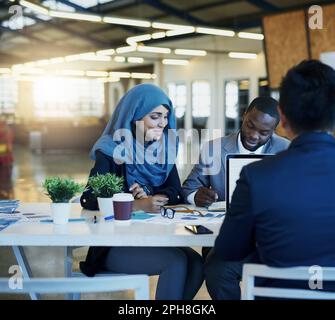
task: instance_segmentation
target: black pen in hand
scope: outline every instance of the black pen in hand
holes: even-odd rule
[[[211,185],[207,186],[207,184],[203,182],[202,178],[201,180],[199,176],[197,176],[197,180],[200,182],[203,187],[213,191],[215,192],[215,201],[217,201],[218,197],[218,196],[217,192],[212,189]]]

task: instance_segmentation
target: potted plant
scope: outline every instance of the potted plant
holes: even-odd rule
[[[119,193],[123,191],[124,182],[124,178],[111,173],[107,173],[105,174],[98,174],[89,178],[88,182],[88,186],[92,188],[94,194],[97,198],[99,209],[104,215],[104,216],[108,216],[113,215],[113,202],[112,198],[114,194]]]
[[[75,195],[84,191],[84,186],[75,182],[72,179],[56,177],[47,177],[43,183],[43,187],[52,201],[51,208],[53,219],[54,224],[66,224],[68,221],[71,206],[69,202]]]

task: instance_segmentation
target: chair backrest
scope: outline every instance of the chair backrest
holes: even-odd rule
[[[106,292],[126,290],[135,290],[135,299],[144,300],[149,300],[149,277],[146,275],[127,275],[125,276],[115,276],[111,281],[111,277],[77,278],[45,278],[23,279],[22,282],[22,288],[13,288],[8,278],[0,278],[0,292],[12,294],[21,294],[34,292],[37,293],[65,293],[78,292],[83,293]],[[18,287],[17,283],[14,287]]]
[[[242,282],[241,289],[242,293],[241,298],[243,300],[254,300],[255,296],[259,297],[301,299],[335,299],[335,292],[328,292],[317,290],[283,288],[255,287],[255,277],[290,280],[335,281],[335,267],[324,267],[320,270],[318,266],[308,267],[276,268],[274,268],[259,264],[244,264],[243,269]]]

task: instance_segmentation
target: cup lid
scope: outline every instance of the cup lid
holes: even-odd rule
[[[123,202],[134,201],[134,196],[133,198],[132,194],[128,193],[117,193],[112,197],[113,201],[118,201]]]

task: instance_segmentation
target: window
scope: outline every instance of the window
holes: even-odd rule
[[[230,134],[238,131],[242,123],[242,118],[243,114],[248,106],[249,102],[249,80],[229,80],[225,82],[225,134]]]
[[[167,88],[168,86],[168,95],[170,98],[173,104],[175,109],[175,113],[177,121],[177,128],[184,128],[185,124],[185,117],[187,98],[187,89],[186,84],[182,83],[168,83]]]
[[[207,127],[207,121],[210,114],[211,100],[211,96],[210,83],[207,81],[196,81],[192,83],[192,111],[193,127],[199,130]]]
[[[1,78],[0,79],[0,114],[14,114],[15,112],[16,107],[18,99],[18,93],[17,82],[15,79],[8,77],[3,77]]]
[[[49,78],[48,78],[45,78],[34,81],[34,91],[35,113],[39,117],[68,117],[91,116],[95,116],[99,117],[103,115],[104,97],[104,84],[96,80],[82,79]]]

